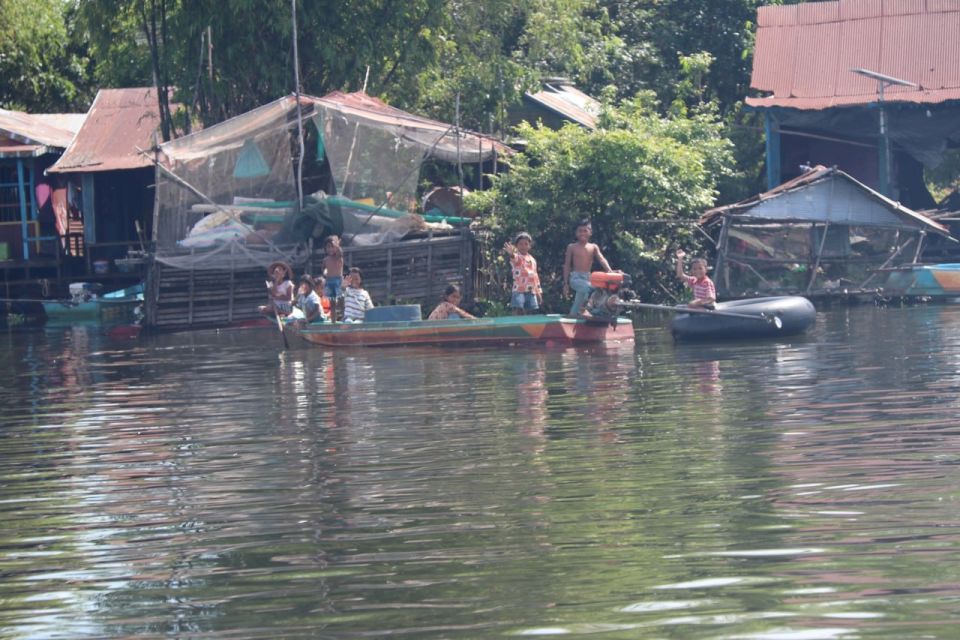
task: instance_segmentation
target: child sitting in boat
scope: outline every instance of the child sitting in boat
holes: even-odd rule
[[[536,260],[529,253],[533,243],[532,238],[527,232],[520,232],[515,239],[515,245],[508,241],[504,245],[504,250],[510,257],[513,278],[512,295],[510,306],[513,310],[513,315],[520,315],[531,312],[537,311],[542,303],[542,291],[538,274]]]
[[[453,284],[451,284],[446,287],[441,301],[435,309],[428,315],[428,320],[439,320],[463,318],[466,319],[475,319],[477,318],[459,307],[462,296],[459,287]]]
[[[278,261],[271,264],[266,270],[270,279],[266,282],[270,301],[267,305],[259,306],[260,313],[270,316],[277,315],[283,318],[291,313],[294,296],[294,286],[292,282],[292,269],[287,263]]]
[[[324,322],[329,319],[323,307],[322,300],[317,293],[317,285],[311,276],[304,274],[299,279],[298,297],[294,308],[288,319],[300,326],[316,322]]]
[[[362,288],[362,276],[359,267],[351,267],[348,274],[345,279],[346,287],[343,293],[344,305],[343,318],[345,322],[363,322],[366,310],[375,307],[368,292]]]
[[[332,235],[327,237],[324,243],[324,248],[325,256],[322,262],[322,275],[326,278],[325,282],[325,286],[322,292],[327,298],[335,299],[341,296],[343,291],[343,276],[344,262],[343,253],[338,236]]]
[[[716,293],[714,282],[707,276],[708,265],[706,260],[702,258],[694,258],[691,263],[691,275],[685,274],[683,266],[683,260],[686,255],[683,250],[679,249],[676,252],[676,275],[683,283],[693,291],[693,298],[687,306],[696,308],[715,309]]]

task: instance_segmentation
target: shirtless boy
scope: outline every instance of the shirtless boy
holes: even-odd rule
[[[576,293],[570,312],[570,317],[577,317],[582,313],[584,305],[589,296],[591,290],[590,281],[590,273],[596,260],[606,273],[612,270],[610,266],[597,245],[589,242],[592,232],[592,227],[589,220],[583,220],[577,224],[575,231],[576,241],[567,246],[565,254],[563,269],[564,295],[569,295],[571,288]]]

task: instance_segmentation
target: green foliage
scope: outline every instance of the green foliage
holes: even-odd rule
[[[712,108],[707,107],[687,117],[657,115],[646,96],[604,110],[600,129],[592,133],[570,124],[559,131],[523,125],[519,134],[529,142],[524,153],[513,159],[511,170],[497,179],[493,190],[472,197],[467,205],[485,212],[496,238],[491,247],[496,251],[505,239],[524,229],[532,234],[537,243],[533,253],[537,257],[549,307],[558,311],[563,257],[566,245],[572,241],[576,221],[591,218],[596,240],[613,266],[633,275],[636,287],[647,300],[661,295],[663,281],[672,282],[665,260],[672,246],[694,247],[694,224],[699,214],[715,202],[717,178],[730,173],[731,147]],[[500,255],[490,255],[491,260],[501,260]]]
[[[937,202],[941,202],[953,192],[960,189],[960,150],[953,149],[945,152],[944,157],[940,164],[936,167],[925,171],[925,177],[928,190]]]
[[[69,47],[67,26],[69,5],[63,0],[1,0],[0,5],[0,98],[0,107],[35,112],[54,112],[76,108],[80,92],[77,86],[83,75],[83,58]]]
[[[156,71],[166,84],[177,89],[176,100],[190,109],[195,119],[209,125],[294,92],[291,2],[264,0],[86,0],[80,5],[81,27],[89,39],[97,83],[105,87],[153,84]],[[366,83],[368,94],[410,101],[416,96],[417,74],[436,65],[439,25],[445,18],[445,0],[367,0],[363,2],[316,1],[298,3],[298,40],[301,88],[306,94],[323,95],[333,90],[358,91]]]
[[[419,76],[419,96],[415,103],[415,109],[447,121],[454,121],[457,94],[460,98],[461,123],[468,128],[487,130],[493,122],[502,131],[507,107],[520,101],[524,92],[536,88],[541,77],[560,75],[582,83],[594,78],[607,83],[614,77],[608,73],[609,59],[622,43],[612,34],[612,25],[597,0],[487,0],[480,2],[449,0],[447,18],[440,27],[437,65],[423,69]]]

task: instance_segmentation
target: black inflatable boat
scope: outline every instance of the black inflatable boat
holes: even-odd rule
[[[739,300],[717,303],[714,311],[701,310],[697,312],[677,313],[671,324],[672,335],[678,340],[698,340],[735,339],[786,336],[802,333],[815,323],[816,309],[808,299],[800,296],[782,296]]]

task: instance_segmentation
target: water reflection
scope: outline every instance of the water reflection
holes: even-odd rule
[[[5,335],[1,350],[0,420],[0,636],[22,638],[137,637],[477,637],[602,634],[606,637],[774,638],[951,637],[958,599],[956,489],[960,486],[957,405],[960,309],[861,309],[823,313],[812,336],[786,341],[693,345],[673,344],[662,327],[639,330],[636,345],[601,348],[279,350],[277,342],[254,332],[188,334],[153,338],[130,347],[78,329]]]

